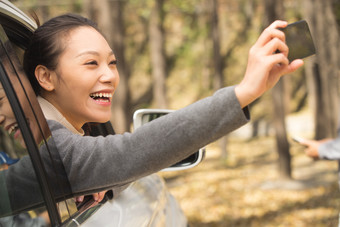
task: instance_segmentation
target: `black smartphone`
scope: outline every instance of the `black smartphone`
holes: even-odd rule
[[[310,31],[309,27],[306,21],[302,20],[297,22],[289,24],[287,27],[280,29],[285,33],[286,39],[286,43],[289,49],[288,57],[289,61],[292,61],[296,59],[302,59],[310,56],[315,54],[316,50],[314,44]]]

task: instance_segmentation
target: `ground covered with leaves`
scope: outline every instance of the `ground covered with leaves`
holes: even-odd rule
[[[293,180],[289,181],[278,181],[277,160],[277,154],[275,150],[275,142],[273,138],[264,137],[248,141],[237,139],[230,139],[227,158],[221,158],[221,154],[214,144],[208,146],[205,160],[199,165],[194,168],[177,172],[165,172],[160,174],[165,178],[171,192],[179,202],[187,217],[191,227],[233,227],[294,226],[304,227],[317,226],[337,226],[338,222],[340,202],[339,189],[337,181],[337,161],[314,161],[304,155],[301,145],[292,144],[291,150],[292,156]]]

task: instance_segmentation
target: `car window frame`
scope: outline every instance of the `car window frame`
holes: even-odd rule
[[[0,17],[2,21],[1,23],[6,33],[10,40],[15,40],[16,44],[23,48],[25,48],[27,44],[27,41],[34,31],[38,26],[24,13],[19,9],[9,2],[4,0],[0,0]]]
[[[9,40],[2,25],[0,23],[0,53],[3,52],[0,55],[0,80],[9,102],[12,108],[14,114],[16,118],[26,145],[26,148],[29,155],[38,180],[45,205],[50,217],[51,225],[53,226],[61,224],[60,216],[57,208],[55,198],[53,197],[43,162],[39,153],[38,145],[36,144],[35,139],[28,123],[24,112],[19,101],[16,90],[13,85],[14,80],[16,84],[20,84],[17,71],[15,65],[8,53],[8,46],[11,45]],[[10,64],[3,64],[3,60],[7,60]],[[21,86],[19,87],[25,91],[25,88]],[[9,69],[9,65],[13,68]],[[28,103],[31,100],[27,99]],[[33,108],[30,110],[34,112]]]

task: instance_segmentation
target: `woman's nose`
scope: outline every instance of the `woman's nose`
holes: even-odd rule
[[[117,79],[118,79],[119,75],[117,69],[112,70],[110,67],[105,67],[105,68],[102,72],[101,76],[100,77],[100,81],[104,83],[108,83],[115,84]]]

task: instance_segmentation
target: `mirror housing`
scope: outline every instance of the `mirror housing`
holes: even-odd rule
[[[136,111],[135,110],[133,117],[133,126],[134,130],[147,123],[155,119],[165,115],[174,111],[175,110],[163,109],[140,109]],[[205,148],[201,148],[196,152],[183,160],[169,167],[162,170],[163,171],[175,171],[187,169],[192,168],[197,165],[204,159],[205,153]]]

